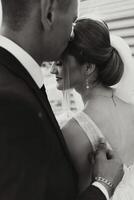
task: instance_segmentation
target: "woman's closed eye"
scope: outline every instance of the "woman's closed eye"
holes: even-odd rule
[[[63,64],[61,60],[57,61],[54,63],[58,66],[62,66],[62,64]]]

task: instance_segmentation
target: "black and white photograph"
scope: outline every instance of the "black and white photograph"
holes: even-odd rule
[[[134,200],[134,0],[0,0],[0,200]]]

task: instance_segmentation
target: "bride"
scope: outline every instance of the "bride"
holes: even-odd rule
[[[73,32],[74,34],[70,41],[68,46],[63,55],[60,61],[59,61],[52,67],[51,72],[56,75],[57,87],[60,90],[65,90],[73,88],[80,94],[84,103],[84,109],[69,120],[62,130],[74,164],[79,175],[79,186],[80,192],[92,182],[92,165],[89,171],[88,158],[88,152],[95,152],[98,139],[104,137],[107,142],[108,148],[111,148],[117,152],[123,161],[125,166],[125,174],[123,179],[115,191],[114,195],[111,199],[116,200],[132,200],[134,197],[134,140],[134,105],[132,104],[134,101],[133,94],[134,96],[134,65],[130,50],[126,44],[120,37],[110,36],[108,28],[106,24],[100,21],[84,18],[86,19],[79,19],[75,24]]]

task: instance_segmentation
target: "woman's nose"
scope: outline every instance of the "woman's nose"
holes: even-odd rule
[[[54,62],[51,67],[50,73],[52,74],[56,74],[57,72],[57,66],[55,62]]]

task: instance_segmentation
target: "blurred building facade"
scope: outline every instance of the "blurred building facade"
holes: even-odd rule
[[[80,11],[79,13],[80,17],[83,16],[95,17],[99,18],[103,20],[107,23],[111,33],[118,35],[125,39],[126,41],[129,45],[132,51],[132,55],[134,56],[134,0],[81,0],[80,7]]]

